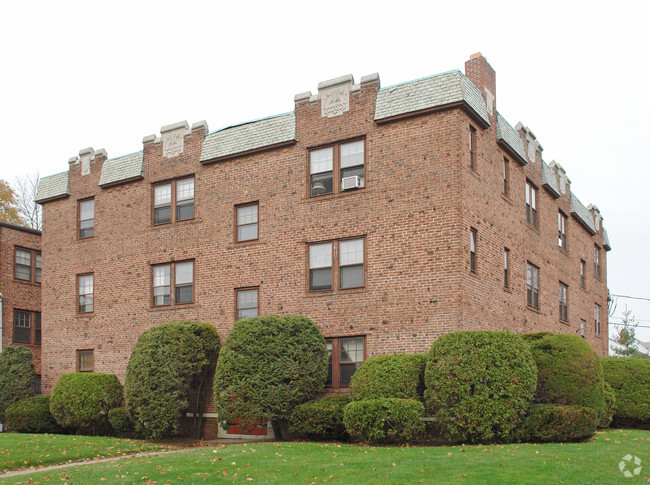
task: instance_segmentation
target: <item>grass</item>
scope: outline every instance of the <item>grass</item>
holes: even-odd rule
[[[264,483],[453,483],[484,484],[505,483],[639,483],[650,480],[650,432],[639,430],[608,430],[599,433],[590,442],[562,444],[521,444],[478,446],[424,447],[375,447],[330,443],[265,443],[228,445],[198,448],[182,453],[122,460],[37,473],[6,479],[0,483],[44,483],[64,481],[70,483],[175,483],[182,480],[191,483],[222,481]],[[640,457],[644,465],[641,475],[626,480],[617,465],[627,453]]]
[[[163,450],[169,448],[155,444],[139,441],[114,438],[70,435],[23,434],[4,433],[0,435],[0,472],[25,469],[37,466],[45,466],[134,453],[153,450]]]

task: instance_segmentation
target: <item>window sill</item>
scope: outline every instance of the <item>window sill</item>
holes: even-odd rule
[[[179,221],[175,221],[166,223],[158,224],[151,223],[151,227],[155,230],[163,228],[172,227],[176,227],[179,225],[192,224],[196,224],[200,223],[200,219],[196,218]]]
[[[77,241],[83,242],[81,241],[87,241],[95,239],[96,236],[94,234],[93,236],[83,237],[84,238],[77,236]]]
[[[361,287],[359,288],[340,289],[334,290],[314,290],[308,291],[306,297],[308,298],[330,296],[335,296],[349,294],[356,294],[368,292],[366,287]]]
[[[146,310],[152,312],[167,311],[171,311],[183,309],[195,308],[197,303],[193,302],[192,303],[178,304],[173,305],[155,306],[150,307]]]
[[[41,287],[41,283],[25,280],[14,278],[13,281],[15,283],[25,284],[37,287]]]
[[[77,312],[75,316],[77,318],[91,318],[95,316],[95,312],[89,312],[81,313]]]
[[[512,288],[504,286],[503,289],[505,291],[509,293],[513,293],[513,292]]]
[[[512,201],[510,197],[509,196],[502,193],[501,196],[503,200],[512,205]]]
[[[562,249],[562,248],[558,246],[558,249],[560,253],[567,257],[569,257],[568,250]]]
[[[12,345],[20,345],[25,347],[41,349],[41,344],[35,344],[22,342],[18,342],[14,340],[12,341]]]
[[[559,323],[566,326],[570,326],[570,323],[567,321],[561,319],[560,318]]]
[[[532,225],[526,220],[524,220],[524,224],[531,230],[537,233],[538,234],[540,234],[539,225],[537,227]]]
[[[227,249],[232,249],[241,248],[260,245],[267,244],[259,239],[254,239],[256,240],[241,241],[241,242],[237,241],[233,244],[227,246]]]
[[[309,203],[319,201],[336,199],[342,197],[346,197],[365,193],[372,192],[372,191],[365,187],[356,189],[334,193],[315,196],[307,196],[304,200],[305,203]]]
[[[542,315],[542,312],[537,308],[531,306],[527,304],[526,307],[526,309],[535,313]]]

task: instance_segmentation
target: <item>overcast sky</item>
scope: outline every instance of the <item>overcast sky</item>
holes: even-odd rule
[[[161,126],[183,120],[207,120],[211,131],[233,124],[293,110],[293,95],[305,91],[316,92],[318,82],[351,72],[358,83],[362,75],[379,71],[382,87],[454,69],[461,69],[471,53],[483,52],[497,73],[497,108],[513,126],[520,120],[534,131],[544,149],[545,162],[557,161],[566,169],[574,191],[584,204],[595,203],[601,210],[613,249],[608,255],[608,286],[613,294],[650,298],[650,192],[649,119],[650,101],[645,84],[650,79],[648,19],[650,8],[645,2],[471,2],[361,2],[210,2],[118,1],[103,2],[3,2],[0,12],[0,137],[2,148],[0,177],[12,181],[16,175],[37,171],[43,176],[68,170],[67,160],[84,147],[106,148],[109,158],[141,150],[142,137],[159,132]],[[619,299],[613,322],[620,321],[620,311],[626,303],[643,326],[650,327],[650,301]],[[641,340],[650,341],[650,328],[637,329]]]

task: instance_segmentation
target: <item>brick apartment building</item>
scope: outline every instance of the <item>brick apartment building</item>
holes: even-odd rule
[[[41,232],[30,228],[0,221],[0,293],[1,297],[0,328],[0,351],[10,345],[23,345],[30,349],[37,374],[35,385],[36,392],[40,394],[41,384]]]
[[[295,95],[295,111],[208,133],[207,123],[178,123],[161,128],[161,136],[145,136],[142,151],[108,160],[105,150],[85,149],[69,161],[69,171],[41,179],[38,200],[43,206],[43,242],[44,386],[48,392],[63,373],[88,370],[116,373],[122,380],[130,354],[140,332],[162,322],[187,319],[210,322],[224,339],[238,316],[301,313],[316,321],[332,350],[330,388],[343,388],[365,357],[386,353],[425,352],[439,335],[461,329],[509,330],[517,332],[551,331],[583,335],[600,356],[607,355],[607,312],[606,253],[610,248],[598,208],[583,205],[571,191],[569,179],[561,165],[542,161],[542,147],[531,130],[519,123],[515,129],[497,112],[495,72],[479,53],[466,62],[465,74],[455,71],[381,89],[378,75],[363,76],[357,85],[349,75],[318,84],[318,92]]]

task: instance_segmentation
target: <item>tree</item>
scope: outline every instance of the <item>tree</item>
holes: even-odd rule
[[[0,221],[8,222],[9,223],[22,225],[24,223],[21,219],[18,204],[18,198],[14,190],[6,180],[0,180]]]
[[[616,341],[624,347],[622,348],[612,346],[613,351],[617,357],[632,357],[636,355],[638,348],[636,338],[636,328],[638,324],[630,309],[629,311],[626,304],[625,310],[621,313],[623,314],[622,325],[617,332]]]
[[[15,183],[16,205],[18,210],[18,214],[23,223],[34,229],[41,230],[42,224],[41,206],[35,202],[40,177],[38,172],[33,173],[21,176],[15,178]]]

